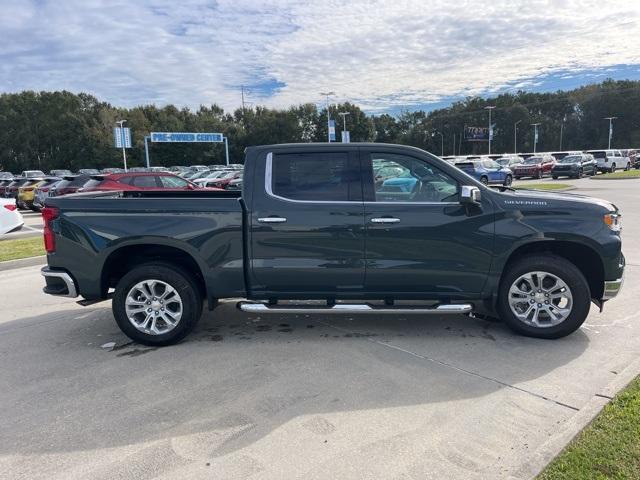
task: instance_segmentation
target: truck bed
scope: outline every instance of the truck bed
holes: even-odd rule
[[[115,287],[108,278],[133,259],[144,257],[159,259],[184,258],[180,263],[200,270],[210,296],[246,295],[243,268],[243,236],[244,214],[240,192],[194,191],[180,192],[90,192],[48,199],[45,206],[59,208],[59,218],[53,223],[56,236],[56,252],[48,255],[48,265],[53,268],[63,268],[70,272],[78,284],[80,292],[87,299],[105,298],[108,288]]]

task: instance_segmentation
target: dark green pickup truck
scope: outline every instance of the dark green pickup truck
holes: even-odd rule
[[[356,144],[290,144],[247,148],[242,192],[127,192],[79,194],[47,200],[44,216],[48,264],[43,270],[48,295],[83,296],[85,304],[113,297],[113,312],[118,325],[129,337],[144,344],[165,345],[177,342],[192,330],[201,316],[204,299],[211,310],[220,298],[242,298],[237,307],[246,312],[453,314],[480,314],[499,317],[520,334],[554,339],[573,332],[585,321],[592,300],[599,307],[617,294],[622,284],[624,265],[620,235],[621,217],[616,207],[608,202],[576,195],[544,193],[487,187],[430,153],[404,145]]]

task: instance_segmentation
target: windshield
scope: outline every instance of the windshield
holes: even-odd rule
[[[537,164],[542,162],[542,157],[537,157],[533,156],[535,157],[530,157],[523,161],[525,162],[522,163],[527,164]]]
[[[580,156],[572,155],[564,157],[560,161],[560,163],[578,163],[582,161],[582,157]]]

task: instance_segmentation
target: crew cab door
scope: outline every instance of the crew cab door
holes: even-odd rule
[[[252,276],[251,281],[251,292],[300,293],[311,299],[314,293],[326,298],[326,294],[362,291],[364,283],[364,211],[359,161],[356,148],[337,149],[319,146],[317,151],[310,152],[308,148],[276,150],[267,154],[264,171],[257,165],[251,215],[250,259]]]
[[[366,252],[366,274],[365,287],[368,292],[383,292],[396,298],[416,296],[454,297],[481,292],[489,272],[492,256],[494,229],[493,206],[487,197],[480,207],[465,207],[459,203],[460,183],[452,175],[437,167],[437,160],[418,153],[400,154],[381,146],[380,149],[362,149],[361,155],[365,204]],[[382,165],[400,167],[400,176],[413,185],[409,192],[401,191],[390,180],[376,184],[374,171]]]

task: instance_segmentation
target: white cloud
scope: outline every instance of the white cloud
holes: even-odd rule
[[[551,74],[588,78],[590,70],[622,64],[640,65],[640,48],[635,47],[640,24],[640,2],[624,0],[491,1],[469,2],[402,0],[388,1],[357,0],[326,0],[322,2],[225,0],[215,2],[204,0],[131,2],[123,0],[4,0],[0,26],[0,91],[59,89],[90,92],[119,106],[147,103],[189,105],[217,103],[229,109],[239,106],[239,85],[253,85],[250,101],[277,106],[320,100],[319,91],[336,90],[338,100],[351,100],[371,110],[422,104],[456,96],[495,92],[510,87],[530,85]],[[266,86],[285,85],[273,91]]]

